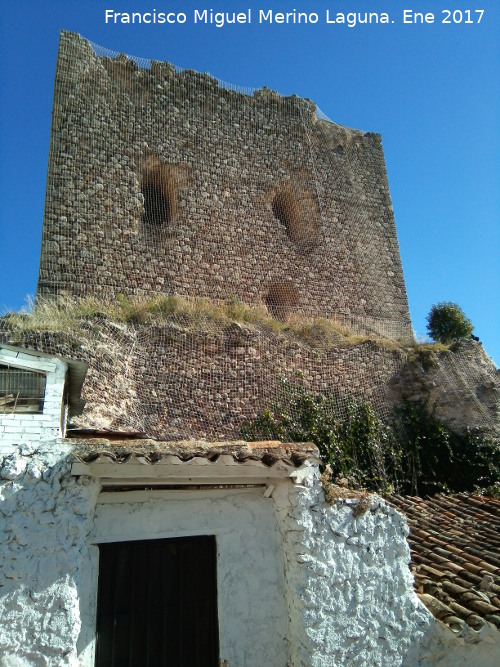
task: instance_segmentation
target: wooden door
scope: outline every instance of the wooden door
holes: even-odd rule
[[[194,537],[100,544],[98,597],[97,610],[96,667],[218,667],[218,634],[215,536]]]

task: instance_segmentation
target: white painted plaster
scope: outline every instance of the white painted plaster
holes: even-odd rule
[[[352,513],[358,501],[343,500],[332,506],[325,503],[317,469],[312,467],[299,473],[295,487],[279,485],[273,493],[278,512],[278,521],[283,537],[285,558],[286,594],[290,620],[289,635],[291,639],[289,667],[330,667],[334,666],[364,667],[429,666],[433,665],[489,667],[500,663],[500,633],[491,626],[484,634],[484,642],[473,630],[467,633],[468,639],[457,638],[452,631],[437,621],[420,602],[414,592],[408,565],[410,557],[407,541],[408,528],[405,519],[375,496],[368,511],[357,517]],[[497,661],[490,662],[494,654]]]
[[[37,445],[24,444],[0,463],[0,667],[75,667],[82,664],[78,658],[79,647],[83,650],[81,629],[86,620],[80,609],[80,601],[93,593],[88,581],[89,534],[93,524],[93,514],[99,486],[95,481],[71,476],[69,456],[71,449],[68,445],[54,441]]]
[[[263,495],[264,489],[242,492],[225,489],[216,491],[168,492],[155,492],[146,501],[142,492],[137,493],[138,502],[117,503],[109,502],[117,493],[105,494],[105,503],[97,505],[93,538],[94,542],[110,542],[201,535],[215,535],[217,547],[217,572],[220,656],[232,667],[261,667],[265,665],[283,667],[287,665],[287,621],[284,588],[283,553],[276,523],[274,502]]]
[[[42,413],[5,413],[0,411],[0,454],[6,454],[14,452],[17,445],[34,442],[51,441],[62,436],[62,401],[67,368],[66,363],[59,359],[55,358],[48,360],[39,358],[32,354],[20,352],[14,352],[0,348],[2,356],[2,363],[9,363],[14,367],[25,367],[29,365],[30,369],[46,373],[45,398]]]
[[[71,475],[71,443],[57,440],[49,443],[23,444],[0,462],[0,667],[92,667],[93,659],[98,557],[97,542],[207,534],[216,535],[218,555],[219,618],[222,656],[230,667],[455,667],[459,665],[489,667],[499,664],[499,631],[488,626],[480,634],[468,630],[458,637],[432,617],[415,596],[408,567],[407,524],[401,516],[376,498],[367,513],[355,518],[352,501],[342,501],[332,506],[325,503],[316,467],[298,471],[295,482],[274,480],[270,498],[264,497],[265,487],[249,491],[231,490],[140,491],[101,493],[99,481]]]

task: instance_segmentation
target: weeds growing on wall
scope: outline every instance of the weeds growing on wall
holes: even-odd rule
[[[341,396],[332,389],[321,393],[313,393],[301,383],[295,384],[281,378],[279,398],[261,412],[255,420],[243,423],[242,436],[249,440],[278,439],[284,442],[312,441],[319,449],[324,466],[330,466],[332,480],[345,479],[353,486],[383,493],[393,492],[420,495],[442,492],[457,492],[478,490],[493,493],[500,491],[500,444],[477,431],[455,433],[439,421],[423,402],[403,402],[402,406],[396,409],[390,421],[384,421],[368,403],[351,397]],[[348,416],[341,419],[342,412]],[[344,410],[339,410],[342,401]]]
[[[284,321],[272,316],[263,304],[250,305],[234,298],[227,301],[215,301],[205,298],[189,298],[178,295],[159,294],[153,297],[134,297],[118,294],[113,301],[104,301],[94,297],[81,298],[65,296],[45,298],[39,296],[35,303],[28,304],[28,312],[9,313],[4,316],[5,323],[23,331],[65,331],[78,332],[87,320],[97,317],[134,326],[139,326],[168,321],[173,319],[194,331],[215,325],[218,330],[235,322],[250,328],[262,328],[288,337],[310,347],[324,350],[333,347],[351,347],[367,341],[374,341],[390,350],[400,347],[396,341],[374,335],[361,335],[334,320],[323,318],[309,318],[292,313]]]

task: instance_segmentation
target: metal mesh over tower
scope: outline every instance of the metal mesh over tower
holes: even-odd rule
[[[380,137],[351,130],[317,118],[315,104],[295,96],[285,98],[267,89],[238,91],[210,76],[156,62],[112,54],[71,33],[62,33],[56,76],[52,133],[38,294],[96,295],[108,299],[120,294],[140,296],[163,293],[222,300],[235,298],[249,304],[265,304],[276,317],[286,318],[292,311],[307,316],[333,317],[346,324],[394,338],[411,338],[411,326]]]
[[[111,53],[72,33],[62,32],[58,57],[38,293],[38,302],[59,300],[60,312],[72,308],[83,313],[78,324],[59,324],[51,331],[22,333],[21,344],[89,361],[90,369],[83,393],[88,405],[78,424],[83,427],[138,431],[159,439],[238,437],[242,420],[252,418],[279,393],[282,379],[301,383],[315,391],[335,390],[341,413],[350,395],[367,400],[384,416],[390,413],[392,380],[404,368],[408,358],[395,341],[412,341],[412,331],[380,136],[343,127],[326,120],[311,101],[294,96],[283,97],[267,89],[240,89],[203,74],[162,63]],[[353,341],[353,333],[386,339],[386,343]],[[490,414],[479,416],[479,424],[492,422]],[[117,306],[126,317],[112,319]]]

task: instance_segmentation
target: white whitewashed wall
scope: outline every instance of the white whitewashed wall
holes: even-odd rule
[[[457,637],[434,620],[414,595],[408,568],[407,526],[403,518],[376,498],[367,513],[355,518],[348,500],[329,507],[324,501],[316,467],[303,470],[297,484],[280,482],[269,500],[259,491],[159,491],[100,494],[99,482],[86,477],[77,478],[71,474],[71,446],[65,441],[22,445],[0,460],[0,667],[92,667],[96,599],[98,542],[203,534],[216,534],[218,561],[219,616],[221,655],[230,667],[394,667],[470,665],[476,667],[495,665],[498,650],[489,637]]]
[[[91,622],[81,611],[80,601],[90,596],[95,598],[89,578],[90,541],[95,507],[100,485],[88,478],[76,478],[71,475],[71,458],[69,446],[54,442],[22,445],[15,452],[0,460],[0,599],[0,667],[74,667],[87,663],[79,661],[78,654],[84,650],[85,637],[81,636],[81,629]]]
[[[289,636],[293,638],[288,667],[455,667],[459,665],[471,667],[496,667],[500,662],[499,633],[492,627],[479,633],[468,629],[460,637],[435,619],[414,594],[409,566],[410,554],[406,537],[409,531],[405,518],[375,495],[368,511],[356,517],[353,512],[358,502],[354,500],[343,500],[331,506],[325,502],[317,468],[302,471],[300,482],[292,487],[279,487],[274,494],[282,536],[287,584],[286,593],[290,619]]]
[[[220,655],[230,666],[261,667],[265,665],[287,665],[287,620],[284,589],[283,557],[277,528],[273,501],[264,497],[262,490],[223,490],[206,491],[174,491],[130,492],[120,501],[116,492],[103,494],[97,507],[93,540],[97,542],[115,542],[138,539],[152,539],[198,535],[215,535],[217,548],[217,567]]]
[[[0,411],[0,453],[7,453],[14,450],[16,444],[46,441],[52,441],[61,436],[62,401],[67,365],[61,359],[52,359],[55,370],[46,374],[45,396],[42,414],[5,413]],[[6,357],[11,356],[13,364],[17,356],[33,362],[36,366],[36,357],[14,353],[2,349],[2,355]]]

